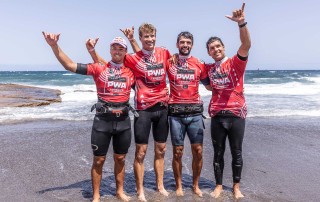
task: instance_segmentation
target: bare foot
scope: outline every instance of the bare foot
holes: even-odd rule
[[[137,194],[138,200],[141,201],[146,202],[147,201],[145,197],[144,193],[140,193],[142,194]]]
[[[100,202],[100,198],[96,198],[98,199],[93,199],[92,202]]]
[[[223,191],[223,189],[222,185],[216,185],[216,186],[213,192],[210,193],[210,195],[214,198],[218,198]]]
[[[128,202],[126,201],[130,201],[131,197],[130,197],[123,193],[117,193],[116,195],[120,200]]]
[[[203,193],[202,192],[198,186],[197,186],[193,188],[193,192],[199,196],[199,197],[203,197]]]
[[[183,192],[182,188],[177,188],[176,193],[177,196],[184,196],[184,192]]]
[[[165,196],[168,196],[169,195],[169,191],[168,193],[163,187],[162,189],[158,189],[158,190],[160,193],[161,194]]]
[[[236,184],[234,184],[233,189],[233,193],[235,198],[238,199],[242,198],[245,196],[241,193],[240,188],[238,183]]]

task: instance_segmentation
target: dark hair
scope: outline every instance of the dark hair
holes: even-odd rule
[[[184,32],[179,33],[177,37],[177,44],[182,36],[183,37],[184,37],[188,39],[191,39],[193,45],[193,36],[190,32],[186,31],[182,31]]]
[[[209,44],[210,44],[215,41],[219,41],[223,47],[224,45],[224,44],[221,39],[221,38],[214,36],[215,37],[210,37],[206,43],[206,47],[208,52],[209,50]]]

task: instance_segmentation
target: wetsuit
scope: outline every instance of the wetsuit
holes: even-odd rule
[[[168,134],[167,112],[168,90],[166,86],[166,61],[170,58],[170,54],[168,50],[164,48],[157,47],[152,51],[141,50],[131,55],[127,53],[125,60],[125,66],[130,67],[135,76],[136,80],[135,90],[136,92],[134,100],[136,109],[139,114],[139,117],[135,117],[134,122],[134,130],[135,142],[138,144],[148,144],[150,130],[152,125],[154,140],[157,142],[162,143],[166,142]]]
[[[174,146],[183,146],[186,133],[187,133],[191,144],[203,144],[203,134],[204,126],[202,114],[203,108],[199,93],[199,84],[200,80],[204,85],[209,85],[209,81],[204,63],[192,56],[184,56],[180,55],[177,64],[170,64],[168,61],[168,69],[167,71],[170,84],[170,92],[168,104],[169,106],[169,119],[171,139]]]
[[[105,156],[108,150],[109,145],[112,137],[114,153],[119,154],[126,154],[131,143],[131,127],[130,118],[127,113],[124,113],[120,110],[119,113],[105,113],[110,109],[124,109],[129,101],[131,88],[134,83],[134,76],[131,70],[121,64],[116,64],[111,61],[105,65],[101,65],[97,63],[93,64],[78,64],[76,73],[93,76],[96,86],[98,98],[98,102],[100,103],[99,108],[97,106],[92,129],[91,140],[92,149],[95,156]]]
[[[224,156],[226,139],[228,136],[232,157],[233,182],[238,183],[240,182],[243,163],[242,156],[242,145],[245,127],[245,120],[247,112],[246,104],[243,92],[243,84],[245,69],[247,62],[247,57],[241,57],[240,55],[236,55],[231,58],[226,57],[219,62],[207,65],[207,69],[211,87],[212,87],[212,97],[209,106],[209,114],[211,117],[211,132],[212,142],[214,149],[214,160],[213,164],[215,173],[216,183],[222,186],[222,180],[224,165]]]

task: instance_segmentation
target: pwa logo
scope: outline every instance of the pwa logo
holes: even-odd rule
[[[177,76],[177,79],[188,80],[194,80],[195,79],[195,75],[193,74],[177,74],[176,78]]]
[[[151,69],[153,70],[148,70],[147,73],[148,76],[161,76],[165,74],[165,73],[164,69]]]
[[[108,87],[121,88],[122,89],[126,88],[126,83],[122,82],[108,81],[108,84],[107,82]]]
[[[213,82],[218,85],[225,85],[230,83],[230,81],[228,77],[223,78],[215,79],[214,78]]]

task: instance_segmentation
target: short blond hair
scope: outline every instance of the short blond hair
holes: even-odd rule
[[[143,32],[146,33],[150,33],[155,32],[156,35],[156,29],[152,24],[148,23],[142,23],[144,24],[140,25],[139,30],[139,36],[141,37]]]

